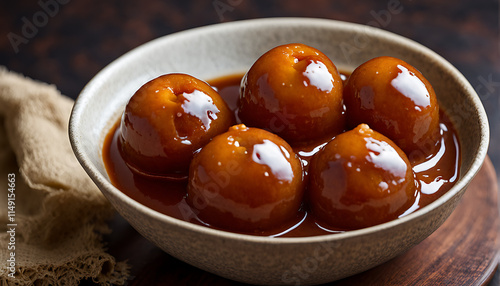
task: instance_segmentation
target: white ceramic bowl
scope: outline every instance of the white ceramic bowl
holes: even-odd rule
[[[424,46],[397,35],[370,27],[331,20],[299,18],[277,18],[226,23],[194,29],[162,37],[134,49],[116,60],[96,75],[82,91],[75,104],[70,121],[70,138],[75,154],[89,175],[121,215],[145,237],[173,256],[197,267],[230,279],[254,284],[316,284],[335,280],[361,272],[384,262],[407,250],[427,237],[443,223],[453,210],[485,159],[489,138],[487,118],[478,96],[462,74],[444,59]],[[162,74],[173,72],[188,73],[202,79],[210,79],[229,74],[246,71],[261,54],[278,45],[293,42],[303,43],[322,50],[342,70],[350,69],[376,56],[388,55],[401,58],[419,69],[433,85],[441,106],[448,112],[458,131],[460,139],[462,162],[460,178],[453,188],[433,203],[410,215],[387,223],[359,230],[323,236],[294,238],[273,238],[244,235],[211,229],[176,219],[157,212],[129,198],[111,184],[104,168],[102,157],[103,138],[120,114],[131,95],[145,82]]]

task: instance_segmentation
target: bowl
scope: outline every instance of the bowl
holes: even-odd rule
[[[382,263],[406,251],[424,239],[437,229],[453,211],[472,179],[481,167],[487,153],[489,130],[485,112],[475,91],[461,73],[443,58],[427,48],[409,39],[372,27],[324,19],[292,18],[270,18],[226,23],[203,27],[168,35],[149,42],[125,54],[100,71],[84,88],[75,103],[70,120],[70,140],[76,156],[88,174],[119,213],[143,236],[171,255],[196,267],[230,279],[248,283],[270,285],[301,285],[325,283],[359,273]],[[401,58],[421,71],[434,87],[441,107],[446,110],[457,130],[461,146],[461,177],[450,190],[431,204],[405,217],[376,226],[337,234],[311,237],[281,238],[261,237],[221,231],[189,223],[157,212],[131,199],[111,184],[103,164],[102,151],[105,136],[120,115],[129,98],[145,82],[162,74],[173,72],[187,73],[205,80],[248,70],[255,60],[266,51],[278,45],[293,42],[299,42],[315,47],[330,57],[340,70],[349,70],[374,57],[385,55]]]

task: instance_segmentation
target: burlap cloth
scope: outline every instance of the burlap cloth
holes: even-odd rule
[[[102,242],[102,235],[109,231],[106,221],[113,212],[109,204],[81,167],[73,154],[68,137],[68,122],[73,101],[59,93],[54,86],[34,81],[8,71],[0,65],[0,244],[0,285],[74,285],[83,279],[90,279],[99,284],[123,284],[128,276],[128,266],[123,262],[116,262],[114,257],[107,253]],[[15,216],[8,216],[8,174],[15,174],[15,188],[11,189],[15,194]],[[15,278],[9,277],[9,271],[11,252],[15,253]],[[14,243],[12,243],[12,226],[15,230]]]

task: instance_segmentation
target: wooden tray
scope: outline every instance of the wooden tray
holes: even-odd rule
[[[488,158],[479,173],[472,182],[457,208],[443,225],[429,237],[406,253],[386,263],[360,274],[332,283],[327,285],[484,285],[492,278],[499,261],[499,219],[496,173]],[[191,266],[168,255],[138,234],[124,219],[117,215],[111,225],[113,232],[106,238],[110,252],[119,260],[127,260],[131,267],[131,278],[127,285],[243,285],[243,284],[222,278]]]

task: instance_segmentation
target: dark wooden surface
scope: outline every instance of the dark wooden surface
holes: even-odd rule
[[[0,65],[42,81],[54,84],[66,95],[75,98],[83,87],[99,70],[127,51],[154,38],[190,28],[223,22],[254,18],[290,16],[326,18],[379,26],[386,30],[402,35],[421,43],[442,55],[463,73],[478,93],[487,111],[491,128],[491,141],[489,155],[498,175],[500,168],[500,50],[499,23],[499,0],[388,0],[384,1],[318,0],[303,1],[297,0],[279,0],[275,1],[255,0],[199,0],[187,1],[151,0],[143,1],[121,0],[54,0],[28,1],[0,1]],[[162,269],[171,269],[162,278],[165,283],[174,278],[181,284],[205,284],[215,280],[223,284],[218,278],[186,265],[166,255],[153,246],[145,243],[125,221],[118,217],[113,222],[114,236],[126,238],[126,244],[110,244],[110,250],[120,258],[134,257],[135,280],[130,285],[144,285],[141,277],[154,277]],[[494,215],[491,208],[478,208],[466,218],[487,214]],[[462,270],[472,276],[485,272],[480,269],[471,267]],[[427,264],[420,266],[426,269],[433,269],[437,264]],[[474,232],[476,226],[472,225],[463,234]],[[477,251],[484,249],[484,244],[475,244]],[[500,285],[496,277],[491,285]],[[489,168],[488,175],[494,172]]]

